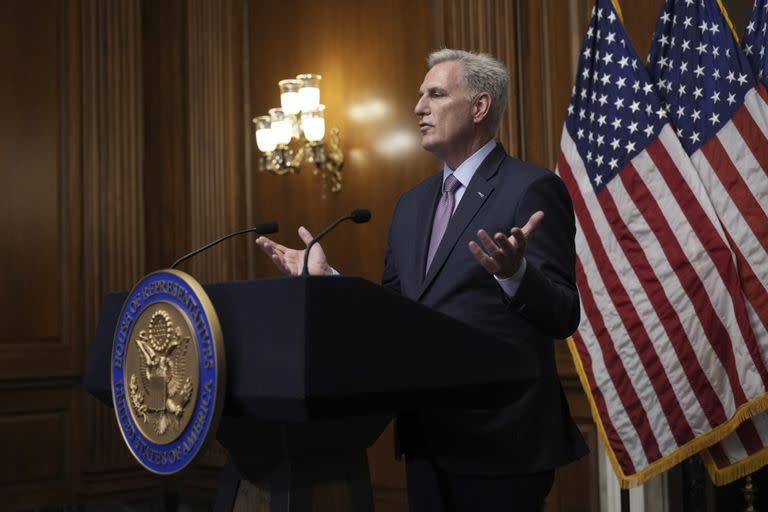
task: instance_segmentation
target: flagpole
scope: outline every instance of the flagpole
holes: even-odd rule
[[[620,493],[621,499],[621,512],[630,512],[630,504],[629,489],[621,489]]]
[[[745,485],[742,491],[746,505],[745,512],[753,512],[757,509],[754,508],[754,499],[756,492],[752,479],[751,475],[747,475],[745,481]]]

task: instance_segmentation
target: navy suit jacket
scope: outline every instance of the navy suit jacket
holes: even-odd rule
[[[426,258],[435,208],[442,188],[442,173],[437,173],[401,196],[396,206],[390,228],[382,285],[387,288],[498,337],[522,342],[538,363],[539,377],[521,394],[510,396],[506,405],[491,409],[465,409],[423,410],[401,415],[397,425],[398,444],[406,454],[431,456],[446,469],[457,472],[488,473],[529,473],[550,469],[581,457],[588,450],[571,417],[556,371],[554,357],[554,339],[567,337],[577,328],[580,316],[579,297],[575,282],[574,216],[570,197],[563,183],[554,173],[511,158],[499,143],[477,169],[449,223],[429,270],[425,275]],[[468,249],[468,243],[482,227],[492,236],[497,232],[509,234],[510,227],[525,225],[531,215],[539,209],[546,213],[526,249],[527,269],[516,295],[510,300],[502,291],[495,279],[475,259]]]

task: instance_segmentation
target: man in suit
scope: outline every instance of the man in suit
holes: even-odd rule
[[[553,339],[568,337],[578,326],[580,310],[575,280],[574,218],[570,198],[560,179],[551,172],[511,158],[494,139],[506,102],[509,74],[504,65],[488,55],[445,49],[431,53],[416,108],[423,147],[444,161],[444,169],[401,196],[391,220],[382,286],[498,337],[522,343],[538,361],[539,377],[521,394],[511,396],[505,405],[488,409],[426,410],[400,416],[397,426],[398,443],[406,456],[409,504],[411,511],[541,510],[553,482],[554,468],[579,458],[588,451],[573,421],[556,374]],[[256,242],[284,273],[300,275],[304,251],[290,249],[261,236]],[[334,274],[320,246],[310,254],[310,274]],[[302,227],[298,233],[306,244],[312,235]]]

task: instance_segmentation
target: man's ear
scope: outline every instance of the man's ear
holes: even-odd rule
[[[480,123],[487,118],[490,112],[491,104],[491,96],[486,92],[481,92],[475,99],[472,107],[473,121],[476,124]]]

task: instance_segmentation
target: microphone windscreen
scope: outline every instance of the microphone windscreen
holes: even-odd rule
[[[270,234],[278,232],[278,223],[275,221],[268,221],[266,222],[262,222],[255,225],[253,229],[259,234]]]
[[[351,212],[351,217],[354,223],[364,223],[368,222],[371,218],[371,214],[369,210],[365,209],[358,209]]]

